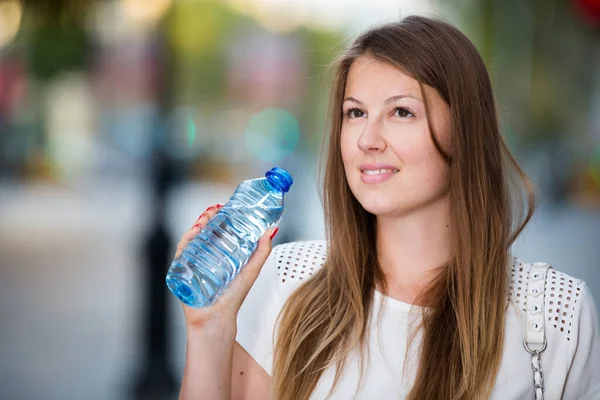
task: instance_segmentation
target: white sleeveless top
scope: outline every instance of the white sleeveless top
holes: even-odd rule
[[[546,400],[561,399],[600,399],[600,327],[597,310],[586,283],[551,268],[546,277],[545,307],[547,348],[541,355]],[[356,353],[349,361],[336,390],[329,398],[334,400],[363,399],[403,399],[411,388],[415,376],[416,354],[420,341],[419,334],[415,339],[407,366],[407,371],[403,369],[407,343],[411,321],[418,321],[421,308],[387,297],[376,290],[373,317],[370,323],[370,358],[366,361],[362,385],[358,387],[360,370]],[[325,241],[305,241],[285,244],[275,247],[238,313],[236,340],[262,367],[271,376],[274,350],[272,339],[277,316],[289,296],[324,264],[327,249]],[[491,399],[495,400],[518,399],[533,399],[534,392],[531,358],[522,345],[526,332],[526,292],[528,272],[531,264],[515,258],[510,273],[510,303],[506,317],[504,355]],[[335,367],[331,366],[322,376],[310,400],[324,400],[330,392],[335,374]],[[385,300],[379,325],[377,319],[381,297]]]

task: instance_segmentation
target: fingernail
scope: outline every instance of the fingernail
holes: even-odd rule
[[[223,207],[225,205],[222,203],[218,203],[216,207],[218,208],[216,209],[219,209]]]
[[[272,233],[270,237],[270,241],[271,240],[275,237],[279,230],[279,228],[275,228],[275,229]]]
[[[208,211],[209,211],[215,208],[214,206],[212,206],[208,207],[205,211],[205,212]]]
[[[204,214],[203,212],[198,218],[197,220],[200,220],[201,218],[206,216],[205,212]]]
[[[197,224],[196,224],[191,228],[194,229],[199,229],[199,228],[201,224],[199,223]]]

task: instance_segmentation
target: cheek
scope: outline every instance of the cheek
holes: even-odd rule
[[[401,161],[404,168],[412,168],[418,166],[431,159],[435,149],[431,142],[428,138],[426,129],[419,127],[415,127],[404,131],[394,131],[387,135],[386,139],[389,145],[399,160]]]
[[[417,135],[406,136],[401,140],[394,141],[394,151],[400,160],[408,178],[413,182],[420,185],[424,183],[436,186],[443,185],[448,179],[449,168],[437,150],[430,137],[429,131],[425,129]]]
[[[348,132],[341,132],[340,143],[341,156],[345,167],[352,162],[353,158],[355,158],[357,151],[357,147],[356,143]]]
[[[430,189],[436,192],[446,189],[449,179],[449,167],[432,143],[430,147],[422,159],[419,169],[420,171],[419,175],[422,180],[426,182]]]

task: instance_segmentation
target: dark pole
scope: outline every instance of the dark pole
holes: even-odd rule
[[[164,36],[160,36],[156,43],[153,55],[157,67],[159,111],[153,134],[153,150],[149,168],[153,211],[150,229],[142,244],[144,269],[142,274],[145,284],[143,294],[145,307],[141,335],[144,352],[143,362],[140,373],[135,384],[134,399],[143,400],[158,400],[175,398],[177,385],[169,363],[169,354],[168,347],[170,322],[168,308],[168,290],[164,280],[173,255],[173,242],[166,228],[166,209],[169,193],[175,182],[177,174],[175,165],[165,145],[169,136],[168,116],[172,108],[172,81],[173,77],[172,56],[168,42]]]

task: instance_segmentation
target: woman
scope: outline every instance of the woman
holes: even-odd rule
[[[324,179],[324,201],[327,241],[297,242],[276,247],[271,254],[270,241],[277,231],[268,231],[248,265],[214,306],[203,310],[184,307],[187,325],[187,356],[181,399],[324,399],[329,393],[332,399],[521,399],[535,396],[530,354],[524,349],[528,273],[533,265],[511,258],[509,248],[533,213],[532,188],[500,136],[491,84],[483,61],[472,43],[454,27],[440,21],[414,16],[363,33],[339,59],[331,94],[329,147]],[[594,302],[585,283],[550,268],[545,276],[547,349],[541,354],[545,399],[575,399],[594,394],[600,377],[600,332]],[[214,213],[210,208],[180,241],[180,251]],[[513,213],[520,193],[527,193],[528,212],[520,221]]]

